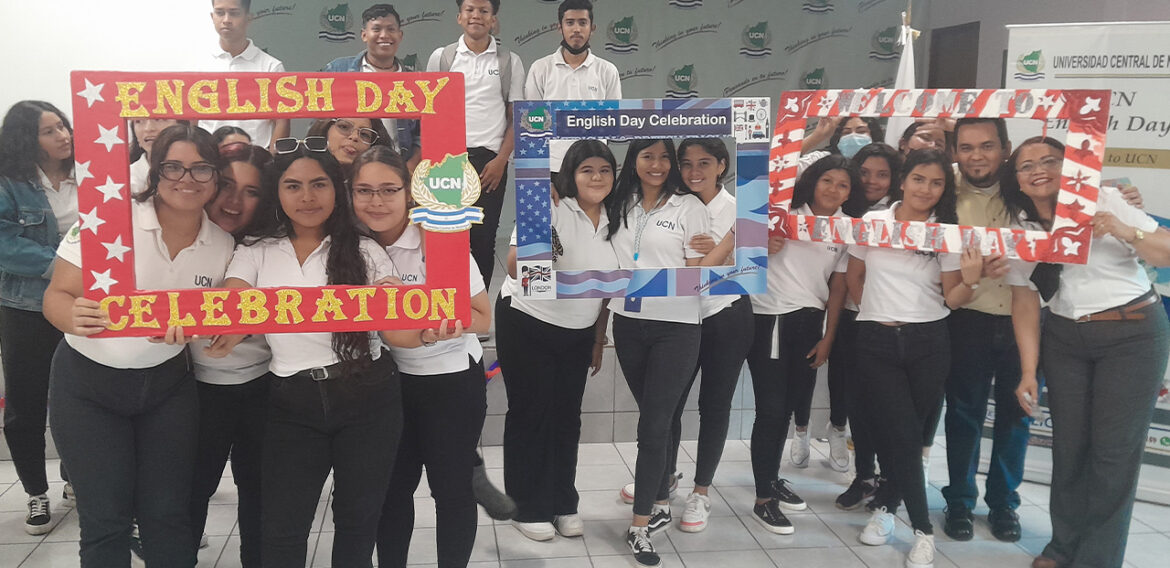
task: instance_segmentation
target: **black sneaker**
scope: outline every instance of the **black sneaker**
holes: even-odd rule
[[[480,464],[473,469],[472,487],[474,496],[478,504],[483,507],[488,516],[495,520],[510,520],[514,518],[517,512],[517,507],[514,500],[494,486],[487,476],[484,466]]]
[[[875,494],[877,487],[874,479],[862,479],[858,477],[854,479],[850,486],[847,490],[837,497],[836,502],[837,508],[844,510],[853,510],[861,506],[865,499],[871,497]]]
[[[652,515],[648,523],[648,530],[651,535],[655,534],[669,527],[672,522],[672,516],[668,505],[664,506],[655,505],[652,511]]]
[[[774,497],[782,508],[793,511],[801,511],[807,508],[806,502],[793,492],[790,488],[790,483],[785,479],[780,479],[771,483]]]
[[[657,567],[661,565],[661,560],[659,555],[655,551],[652,543],[649,537],[649,532],[647,527],[635,527],[631,526],[627,533],[627,543],[634,556],[635,560],[639,566],[653,567]]]
[[[761,504],[756,504],[753,509],[753,517],[768,531],[776,534],[787,535],[794,533],[794,527],[784,514],[780,510],[778,499],[773,498],[766,502]]]
[[[958,541],[970,541],[973,537],[973,515],[970,510],[960,504],[956,506],[948,506],[945,510],[945,518],[944,530],[945,534],[952,539]]]
[[[872,498],[866,505],[866,511],[873,512],[884,506],[891,510],[894,504],[888,503],[891,499],[891,485],[886,478],[879,476],[875,481],[875,490]]]
[[[992,509],[988,516],[988,520],[991,526],[992,533],[995,538],[1001,541],[1008,542],[1016,542],[1020,540],[1021,536],[1021,527],[1018,515],[1015,511],[1009,508]]]
[[[42,495],[30,496],[27,503],[28,513],[26,517],[25,528],[26,532],[30,535],[42,535],[52,530],[50,508],[50,502],[46,494],[40,494]]]

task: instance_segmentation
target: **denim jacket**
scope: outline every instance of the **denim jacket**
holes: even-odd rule
[[[408,159],[411,155],[414,147],[421,145],[419,140],[420,132],[419,121],[415,119],[396,119],[396,133],[399,146],[404,159]],[[323,68],[323,72],[363,72],[362,63],[367,51],[363,51],[355,56],[338,58],[332,61]],[[400,61],[396,59],[400,71],[403,67]]]
[[[42,311],[42,298],[51,277],[57,246],[61,240],[55,215],[43,190],[37,183],[0,177],[0,305],[31,311]]]

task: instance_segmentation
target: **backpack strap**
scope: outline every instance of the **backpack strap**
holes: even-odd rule
[[[439,67],[439,72],[447,72],[451,69],[456,53],[458,42],[455,42],[444,47],[441,55]]]
[[[497,44],[498,66],[500,72],[501,92],[503,99],[506,105],[510,100],[511,68],[512,65],[511,52],[502,46]]]

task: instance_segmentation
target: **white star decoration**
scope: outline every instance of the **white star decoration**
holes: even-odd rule
[[[112,243],[100,243],[107,249],[107,254],[106,261],[115,258],[120,262],[124,262],[124,254],[132,249],[123,245],[121,235],[118,235]]]
[[[96,271],[91,271],[91,273],[95,279],[95,283],[88,289],[92,291],[99,289],[103,290],[106,294],[110,294],[110,287],[117,284],[117,281],[110,276],[110,268],[105,271],[100,273]]]
[[[1047,95],[1043,95],[1037,98],[1036,107],[1047,109],[1057,104],[1055,98]]]
[[[101,94],[104,84],[93,85],[88,79],[84,79],[85,85],[85,89],[77,93],[77,95],[87,100],[87,108],[91,107],[95,101],[105,102]]]
[[[96,206],[88,213],[80,213],[79,215],[81,219],[81,225],[83,230],[87,229],[92,231],[95,236],[99,227],[106,222],[98,216]]]
[[[95,140],[95,144],[101,144],[105,145],[108,152],[112,151],[113,146],[124,143],[124,141],[118,137],[119,126],[115,126],[111,129],[107,129],[99,125],[99,138]]]
[[[114,183],[111,177],[107,176],[106,183],[95,188],[103,194],[103,203],[107,202],[112,199],[122,199],[120,191],[124,184]]]
[[[79,187],[85,180],[95,178],[89,171],[91,161],[87,161],[85,162],[79,162],[75,163],[75,180]]]

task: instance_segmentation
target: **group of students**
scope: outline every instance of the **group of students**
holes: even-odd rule
[[[619,493],[634,509],[626,541],[638,565],[661,564],[650,536],[671,526],[683,405],[698,382],[700,423],[694,485],[677,528],[696,533],[709,525],[711,486],[727,436],[731,401],[743,363],[751,370],[756,412],[751,441],[756,521],[775,534],[795,533],[784,512],[807,507],[779,471],[790,424],[795,428],[789,463],[808,467],[810,406],[819,366],[829,364],[829,466],[848,471],[847,423],[852,434],[856,480],[836,499],[839,508],[873,511],[858,539],[872,546],[889,542],[896,506],[905,501],[915,534],[906,565],[931,567],[934,549],[923,467],[946,401],[948,484],[945,533],[958,540],[971,539],[980,430],[992,383],[997,401],[994,448],[986,496],[993,535],[1008,541],[1021,537],[1016,508],[1030,414],[1044,378],[1054,423],[1052,541],[1033,566],[1121,566],[1144,437],[1167,358],[1168,321],[1138,261],[1170,266],[1170,235],[1113,188],[1102,188],[1088,265],[1033,265],[967,251],[945,254],[769,238],[767,292],[742,296],[537,300],[522,294],[513,235],[506,281],[494,306],[497,349],[508,398],[504,437],[504,478],[515,528],[534,541],[583,535],[575,482],[581,404],[589,372],[598,373],[611,322],[617,360],[639,409],[636,478]],[[587,0],[565,0],[558,13],[563,44],[525,74],[518,58],[492,40],[499,0],[456,0],[464,37],[433,54],[427,69],[466,73],[469,115],[468,152],[485,188],[480,204],[494,221],[472,229],[470,324],[442,321],[432,329],[192,338],[173,326],[152,340],[89,338],[110,323],[97,303],[83,297],[71,128],[65,115],[48,103],[27,100],[10,108],[0,129],[0,331],[7,395],[5,434],[30,504],[26,530],[37,535],[52,529],[44,456],[46,407],[60,454],[66,499],[77,497],[83,566],[126,566],[134,533],[149,565],[194,565],[209,505],[229,456],[239,493],[241,560],[246,567],[302,565],[313,517],[329,474],[333,472],[334,566],[367,566],[376,545],[380,566],[405,566],[414,522],[414,495],[424,467],[436,503],[438,565],[466,566],[476,537],[476,482],[487,484],[476,449],[486,410],[482,348],[475,335],[488,332],[493,312],[487,292],[511,146],[510,100],[522,98],[621,98],[616,68],[588,51],[594,16]],[[144,289],[246,287],[399,284],[425,281],[425,234],[408,221],[410,175],[420,156],[418,122],[400,119],[338,118],[314,122],[304,138],[288,138],[288,123],[192,124],[170,120],[132,120],[131,178],[136,278]],[[898,150],[881,143],[880,125],[871,119],[824,120],[810,133],[790,209],[793,214],[1050,229],[1056,205],[1063,147],[1050,137],[1029,138],[1013,151],[1002,120],[919,121],[905,131]],[[733,161],[719,139],[631,140],[621,166],[604,141],[584,140],[552,147],[554,264],[558,270],[651,268],[730,264],[734,246],[735,196],[723,186]],[[397,11],[382,3],[363,12],[363,53],[329,63],[329,71],[402,72],[395,53],[403,36]],[[246,38],[247,0],[213,0],[213,17],[230,70],[270,70],[274,64]]]

